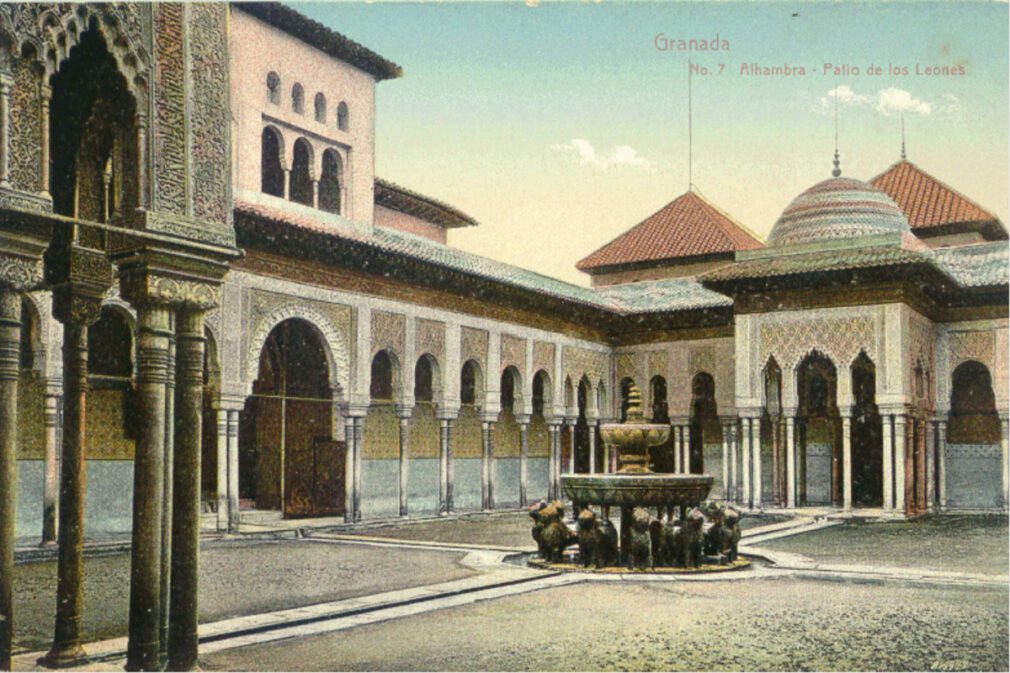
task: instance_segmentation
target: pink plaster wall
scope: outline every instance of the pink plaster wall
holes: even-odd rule
[[[317,180],[321,172],[323,150],[336,148],[344,160],[344,182],[347,188],[343,216],[370,225],[373,221],[375,81],[374,77],[232,7],[230,26],[231,89],[233,121],[233,178],[236,189],[259,193],[261,188],[261,138],[263,127],[272,122],[283,134],[286,165],[290,169],[294,141],[304,136],[312,144],[314,173]],[[272,70],[280,77],[280,104],[274,104],[268,98],[267,77]],[[293,112],[291,92],[295,82],[300,82],[304,91],[304,115]],[[317,91],[327,96],[326,123],[316,122],[314,102]],[[349,106],[349,129],[343,132],[337,128],[337,106],[341,100]]]

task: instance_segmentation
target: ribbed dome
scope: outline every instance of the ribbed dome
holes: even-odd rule
[[[909,223],[904,213],[890,196],[869,184],[852,178],[835,177],[821,182],[806,190],[792,201],[774,225],[768,238],[767,245],[776,246],[910,231]]]

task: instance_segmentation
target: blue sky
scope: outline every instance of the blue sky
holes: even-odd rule
[[[720,73],[694,77],[694,185],[706,196],[763,237],[793,196],[829,175],[834,130],[831,91],[839,91],[839,139],[844,174],[868,180],[899,158],[901,110],[905,111],[909,159],[1008,220],[1008,5],[991,3],[606,3],[551,3],[292,3],[297,9],[402,65],[406,76],[378,85],[376,170],[379,175],[451,203],[479,219],[481,227],[451,233],[451,244],[574,282],[588,282],[573,264],[687,189],[687,58]],[[657,34],[670,38],[727,39],[728,52],[658,51]],[[742,64],[804,66],[805,76],[741,76]],[[916,74],[916,69],[960,66],[963,76]],[[860,74],[823,73],[824,63],[859,67]],[[888,75],[890,64],[909,68],[908,75]],[[881,76],[866,73],[870,64],[883,68]]]

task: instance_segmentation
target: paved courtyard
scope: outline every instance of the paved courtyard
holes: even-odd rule
[[[1008,670],[1008,651],[1007,516],[929,517],[909,522],[825,524],[804,516],[747,517],[744,544],[775,559],[807,559],[806,568],[758,560],[750,571],[674,580],[639,573],[614,582],[587,575],[550,575],[508,561],[508,548],[532,549],[527,516],[521,513],[356,528],[352,533],[315,528],[306,538],[278,540],[227,540],[205,544],[201,560],[202,668],[209,670]],[[120,553],[87,559],[85,634],[89,641],[123,636],[126,626],[129,556]],[[18,644],[23,651],[46,649],[51,637],[56,563],[34,562],[17,565]],[[105,655],[89,669],[120,669],[122,640],[90,644],[90,652]],[[30,657],[23,655],[15,668],[32,668]],[[849,566],[863,568],[858,577],[843,570]]]

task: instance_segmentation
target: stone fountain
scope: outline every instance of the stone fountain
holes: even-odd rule
[[[700,474],[653,473],[649,467],[649,453],[651,448],[665,444],[671,430],[669,425],[648,423],[643,415],[641,391],[633,384],[628,394],[627,420],[623,423],[603,424],[600,429],[603,440],[610,451],[616,451],[620,467],[616,473],[572,474],[561,476],[562,485],[569,500],[574,504],[576,518],[585,507],[599,506],[604,520],[609,520],[610,508],[615,506],[621,509],[620,554],[622,562],[628,560],[632,546],[632,513],[642,508],[655,511],[657,523],[681,530],[690,510],[699,506],[706,499],[713,484],[713,476]],[[711,521],[706,517],[706,525],[711,527]]]

